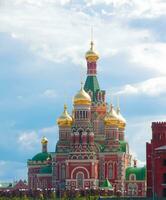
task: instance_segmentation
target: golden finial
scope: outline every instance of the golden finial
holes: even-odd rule
[[[64,112],[68,111],[67,110],[67,106],[68,105],[64,104]]]
[[[43,144],[47,144],[48,142],[48,140],[44,135],[41,140],[42,145]]]

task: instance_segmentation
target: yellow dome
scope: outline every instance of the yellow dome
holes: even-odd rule
[[[71,116],[70,116],[67,111],[67,107],[68,106],[64,105],[64,111],[60,117],[58,118],[57,123],[59,126],[71,126],[73,121]]]
[[[115,110],[114,109],[112,104],[111,103],[111,108],[109,114],[108,112],[104,119],[104,122],[106,126],[118,126],[119,120],[118,116]]]
[[[41,141],[41,144],[47,144],[48,143],[48,139],[45,137],[43,137]]]
[[[86,52],[85,57],[87,61],[92,62],[96,61],[100,58],[99,57],[97,53],[93,51],[93,43],[91,40],[91,46],[90,50]]]
[[[81,85],[81,88],[77,94],[75,95],[73,103],[75,104],[73,105],[90,105],[91,103],[91,98],[87,92],[86,93],[82,86]]]
[[[119,128],[124,129],[126,125],[126,121],[124,117],[122,116],[120,112],[120,108],[118,107],[117,109],[117,113],[119,121],[118,126]]]

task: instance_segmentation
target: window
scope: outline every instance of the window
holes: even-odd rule
[[[166,184],[166,173],[164,173],[163,176],[163,183]]]
[[[113,168],[112,164],[110,164],[108,172],[108,176],[110,180],[111,179],[113,178]]]
[[[130,174],[130,178],[128,179],[132,180],[136,180],[136,175],[134,174]]]
[[[83,118],[85,118],[85,111],[83,111]]]
[[[84,177],[83,173],[79,172],[77,175],[77,187],[81,189],[82,188],[83,188]]]
[[[164,159],[163,162],[163,166],[166,166],[166,159]]]
[[[80,117],[82,120],[82,111],[80,111]]]
[[[61,178],[64,179],[65,179],[66,173],[65,165],[62,165],[61,172]]]

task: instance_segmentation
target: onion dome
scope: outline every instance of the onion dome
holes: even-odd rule
[[[41,141],[41,144],[47,144],[48,143],[48,139],[44,136]]]
[[[117,114],[113,107],[112,103],[111,106],[110,112],[108,112],[104,119],[104,121],[105,125],[110,126],[118,126],[119,122],[119,119]]]
[[[118,126],[119,128],[124,129],[126,125],[126,121],[124,117],[122,116],[120,112],[120,108],[118,107],[117,109],[117,113],[119,121]]]
[[[93,46],[94,45],[92,40],[90,44],[91,45],[90,50],[86,52],[85,56],[86,60],[90,62],[94,62],[98,60],[99,58],[98,54],[95,52],[94,53]]]
[[[38,161],[43,162],[48,160],[51,156],[48,152],[43,152],[36,154],[32,159],[32,161]]]
[[[91,105],[91,99],[90,95],[86,92],[85,91],[82,86],[82,85],[81,83],[81,88],[75,96],[73,101],[74,105]]]
[[[68,106],[64,105],[64,111],[60,117],[58,118],[57,123],[59,126],[71,126],[73,121],[71,116],[70,116],[67,111],[67,107]]]

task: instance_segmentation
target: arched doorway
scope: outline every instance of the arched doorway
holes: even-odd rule
[[[78,172],[76,176],[77,178],[77,188],[79,189],[83,189],[84,187],[84,174],[82,172]]]

